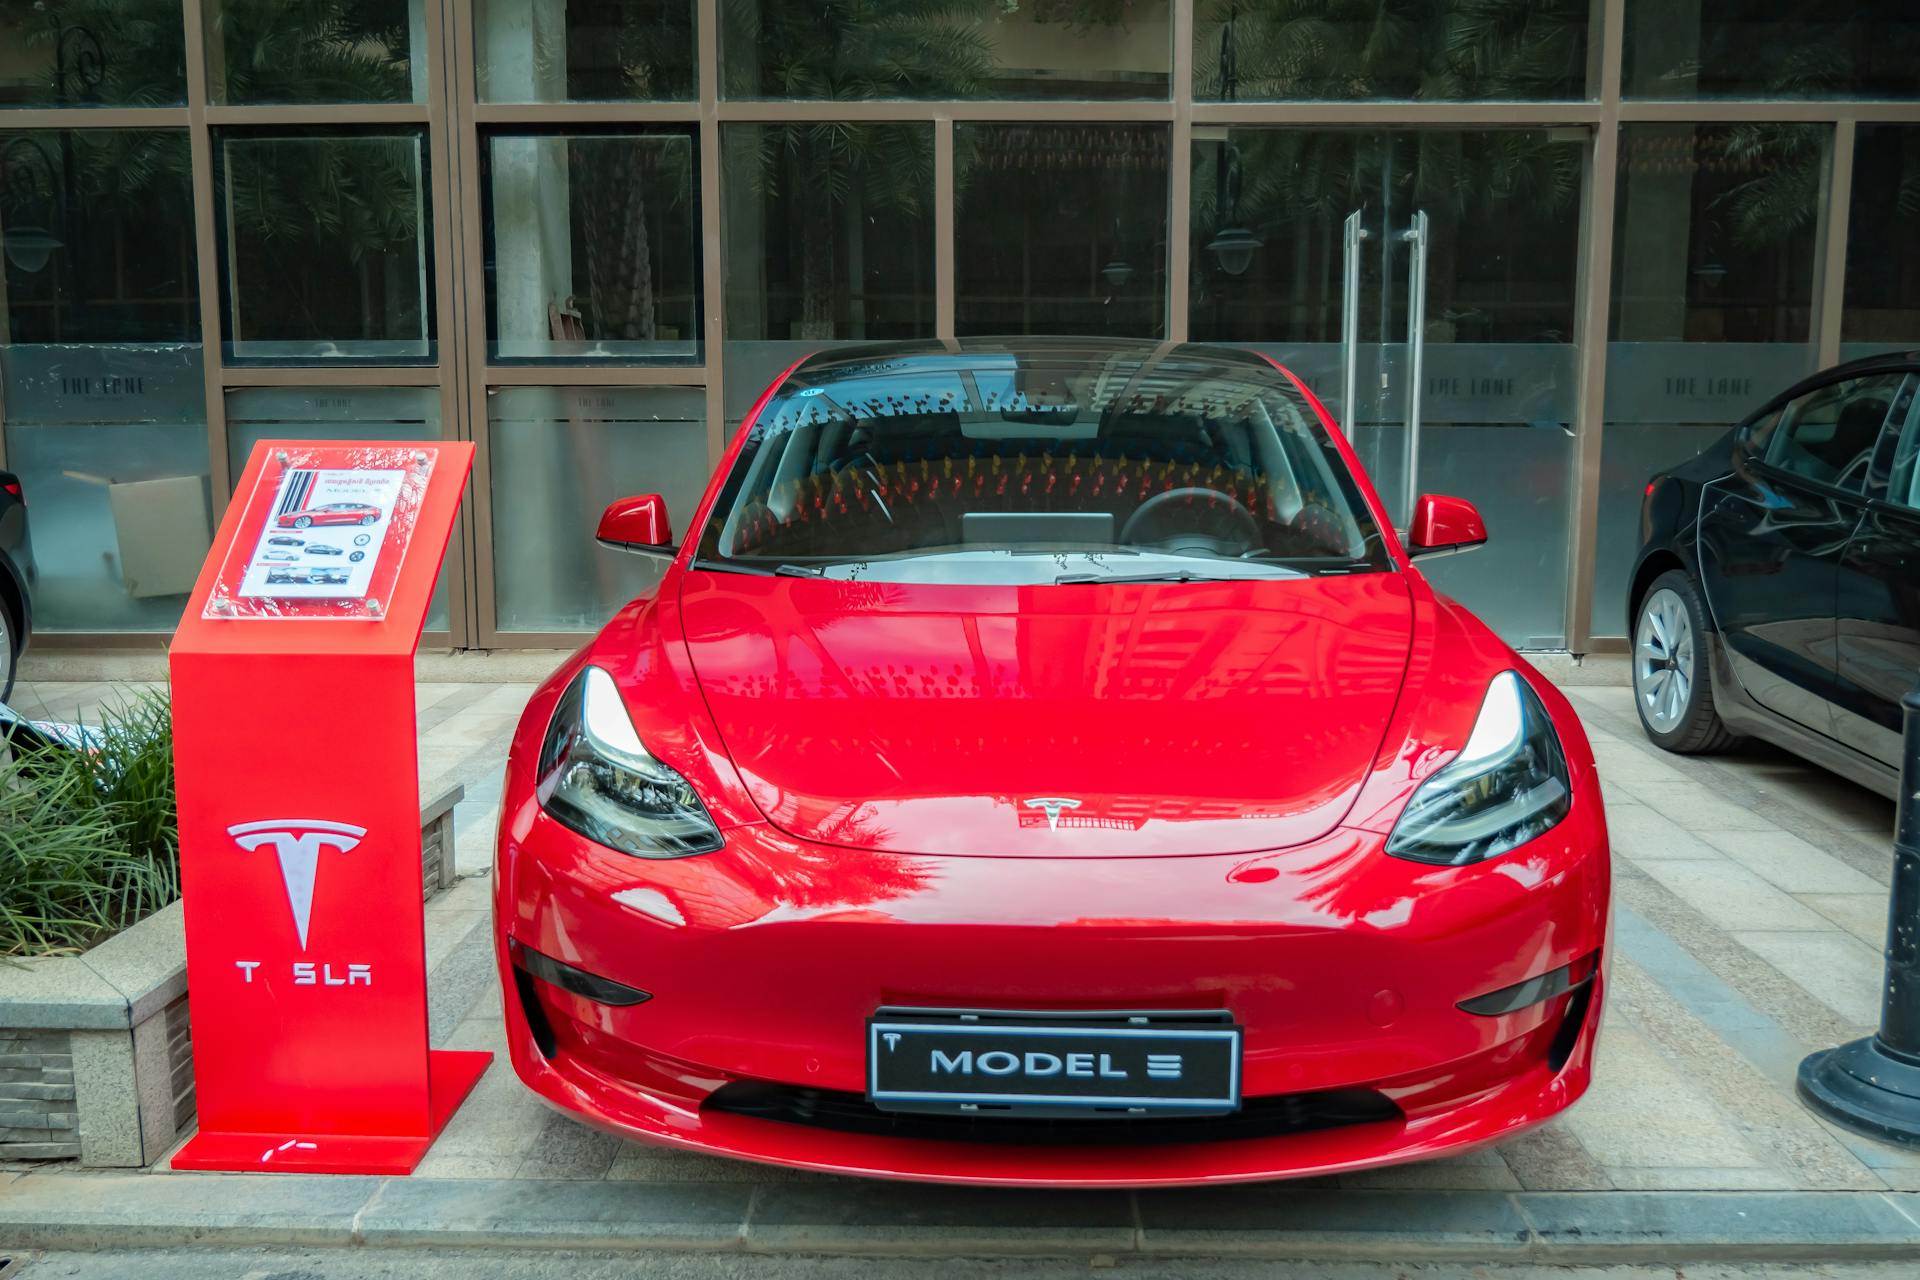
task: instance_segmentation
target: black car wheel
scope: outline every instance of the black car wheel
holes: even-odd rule
[[[1632,677],[1635,705],[1645,732],[1657,746],[1679,753],[1710,753],[1726,750],[1740,740],[1718,717],[1713,704],[1706,610],[1697,588],[1686,572],[1674,569],[1653,581],[1637,611],[1632,654]]]

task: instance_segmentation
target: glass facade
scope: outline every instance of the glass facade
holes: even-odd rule
[[[287,0],[202,0],[207,20],[206,53],[209,97],[223,104],[387,103],[424,101],[426,90],[426,64],[415,53],[426,46],[424,0],[322,0],[288,4]]]
[[[933,125],[814,120],[808,123],[727,125],[722,131],[723,246],[726,350],[725,418],[731,429],[770,380],[803,354],[839,343],[933,337],[935,333],[934,132]]]
[[[486,234],[488,355],[497,361],[693,361],[699,359],[699,224],[693,138],[682,132],[657,134],[500,134],[486,138]]]
[[[1166,334],[1169,130],[1164,125],[969,124],[955,128],[955,241],[956,333],[961,334],[1106,334],[1152,338]]]
[[[1856,135],[1847,236],[1840,352],[1849,358],[1884,350],[1920,347],[1920,238],[1913,233],[1920,216],[1920,122],[1904,125],[1861,125]]]
[[[1681,100],[1700,98],[1854,98],[1911,99],[1920,96],[1920,10],[1908,0],[1852,0],[1842,7],[1827,0],[1627,0],[1625,11],[1624,76],[1626,97]]]
[[[1638,503],[1648,476],[1691,459],[1726,435],[1735,422],[1814,368],[1816,233],[1833,129],[1811,124],[1752,123],[1736,125],[1631,124],[1622,128],[1614,226],[1614,245],[1592,622],[1596,634],[1624,634],[1624,598],[1639,540]]]
[[[474,440],[476,477],[434,606],[433,630],[458,647],[570,644],[655,579],[649,563],[596,548],[590,534],[604,502],[659,491],[684,523],[722,449],[769,379],[803,354],[836,344],[1010,334],[1106,334],[1255,346],[1296,370],[1350,433],[1396,520],[1419,491],[1464,495],[1485,512],[1492,540],[1479,554],[1433,562],[1431,577],[1523,648],[1619,649],[1640,497],[1650,473],[1698,454],[1775,391],[1822,364],[1920,341],[1920,9],[1903,0],[1459,0],[939,0],[902,6],[854,0],[200,0],[191,32],[183,0],[0,0],[0,460],[24,479],[35,527],[40,640],[168,632],[252,445],[279,436]]]
[[[731,99],[981,99],[1166,100],[1171,74],[1170,0],[1038,0],[1026,4],[951,0],[906,4],[808,0],[731,0],[719,5],[722,94]]]
[[[1398,0],[1391,4],[1323,2],[1309,0],[1200,0],[1195,22],[1194,93],[1197,101],[1450,100],[1553,100],[1586,97],[1592,19],[1588,0],[1535,0],[1529,3],[1489,3],[1485,0]]]
[[[219,218],[223,351],[228,361],[275,363],[353,361],[365,363],[430,362],[435,354],[432,242],[427,212],[425,138],[421,130],[348,133],[218,133],[215,170]]]

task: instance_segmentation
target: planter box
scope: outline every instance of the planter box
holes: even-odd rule
[[[181,906],[177,902],[80,955],[0,962],[0,1160],[76,1159],[87,1166],[141,1167],[160,1159],[195,1119],[185,948]],[[454,883],[453,811],[464,790],[455,785],[422,808],[423,879],[427,898]]]

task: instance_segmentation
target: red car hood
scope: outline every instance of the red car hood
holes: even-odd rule
[[[687,575],[680,602],[692,663],[721,735],[757,806],[779,830],[807,840],[901,853],[1054,857],[1246,852],[1298,844],[1324,835],[1346,814],[1379,747],[1402,684],[1411,630],[1411,603],[1404,577],[1393,573],[1280,581],[1056,587],[988,587],[837,582],[694,572]]]

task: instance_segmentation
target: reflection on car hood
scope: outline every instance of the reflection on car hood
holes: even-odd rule
[[[681,595],[685,631],[701,689],[756,804],[780,829],[803,839],[905,853],[1017,856],[1109,856],[1254,851],[1320,837],[1345,815],[1379,746],[1401,688],[1412,622],[1406,579],[1393,573],[1277,581],[1016,587],[865,583],[691,572]]]

